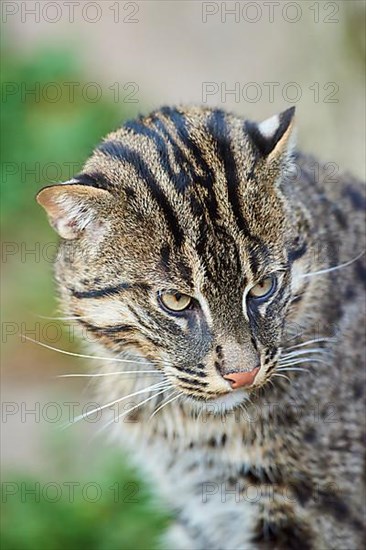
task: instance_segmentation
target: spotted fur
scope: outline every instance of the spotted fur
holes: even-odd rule
[[[171,508],[177,519],[164,540],[166,547],[180,549],[361,549],[365,509],[364,476],[364,292],[364,193],[362,184],[347,174],[330,175],[327,167],[293,149],[293,108],[258,125],[217,109],[166,107],[128,123],[106,137],[72,182],[43,189],[37,197],[62,239],[56,270],[62,306],[100,356],[131,360],[136,374],[104,376],[98,384],[99,399],[105,404],[134,393],[111,428]],[[193,297],[193,305],[181,316],[162,309],[158,293],[175,290]],[[275,274],[277,285],[273,295],[261,304],[249,299],[248,290],[270,274]],[[234,390],[224,375],[249,371],[261,367],[252,386]],[[131,363],[105,361],[102,373],[131,369]],[[134,394],[158,381],[166,384],[161,391]],[[137,374],[146,368],[146,362],[154,374]]]

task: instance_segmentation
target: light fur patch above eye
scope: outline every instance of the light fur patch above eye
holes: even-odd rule
[[[81,313],[82,318],[101,327],[106,326],[117,325],[123,322],[129,322],[133,320],[133,318],[127,306],[125,306],[114,298],[104,298],[102,303],[99,299],[93,300],[88,300],[88,303],[83,303],[83,310]]]
[[[242,300],[242,308],[244,316],[247,322],[249,322],[249,318],[247,308],[247,295],[250,289],[250,288],[248,285],[244,290]]]
[[[304,274],[308,272],[308,264],[306,259],[300,258],[292,264],[291,277],[291,290],[292,294],[299,294],[306,285],[308,281],[304,278]]]
[[[207,324],[210,328],[212,326],[213,322],[212,316],[210,310],[209,305],[206,299],[201,292],[197,291],[196,296],[196,298],[200,304],[202,310],[206,319]]]

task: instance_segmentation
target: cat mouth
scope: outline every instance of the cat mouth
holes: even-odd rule
[[[210,394],[200,394],[196,392],[189,395],[192,401],[201,406],[213,408],[213,411],[217,409],[220,413],[232,410],[241,405],[250,398],[253,392],[251,391],[258,388],[260,384],[256,383],[257,376],[260,370],[260,365],[249,371],[245,371],[229,373],[221,376],[228,384],[226,389],[222,388],[216,392],[210,392]]]

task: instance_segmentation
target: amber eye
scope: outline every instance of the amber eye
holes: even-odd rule
[[[267,299],[275,292],[277,285],[277,281],[275,275],[270,275],[255,285],[249,290],[248,295],[251,298],[258,301],[263,301]]]
[[[164,292],[159,294],[159,299],[163,306],[168,310],[175,312],[181,312],[185,310],[190,306],[192,302],[192,298],[188,295],[177,292]]]

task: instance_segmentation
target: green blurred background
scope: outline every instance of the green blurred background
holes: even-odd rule
[[[20,337],[20,333],[65,350],[78,351],[80,347],[64,324],[50,318],[58,314],[52,275],[53,244],[57,241],[34,197],[41,186],[66,179],[75,174],[100,138],[128,118],[162,104],[203,103],[202,88],[207,82],[232,89],[236,83],[257,82],[265,92],[264,82],[279,82],[279,90],[293,81],[303,90],[297,105],[300,144],[307,150],[364,178],[365,111],[364,98],[365,31],[364,26],[365,3],[356,1],[336,2],[338,23],[327,23],[326,3],[317,1],[320,21],[316,23],[308,2],[302,2],[302,17],[297,23],[288,23],[280,13],[271,24],[264,12],[258,22],[223,20],[220,13],[203,21],[202,2],[135,2],[104,2],[99,2],[102,16],[93,24],[79,6],[71,23],[60,1],[61,19],[51,22],[55,12],[40,13],[40,17],[22,14],[20,3],[32,9],[35,2],[11,2],[2,24],[1,93],[2,352],[2,549],[11,550],[82,548],[103,550],[158,547],[159,535],[170,520],[167,512],[131,462],[104,434],[95,437],[96,425],[84,422],[62,432],[65,410],[54,423],[46,415],[50,403],[92,402],[92,388],[81,379],[55,379],[56,374],[86,372],[87,362],[48,350]],[[279,91],[271,102],[264,92],[256,103],[218,94],[209,97],[207,102],[260,120],[293,104]],[[339,86],[335,102],[326,102],[326,85],[331,82]],[[89,483],[96,484],[102,493],[95,500],[92,489],[88,498],[81,491]],[[68,484],[77,483],[74,500],[69,497]],[[314,101],[314,82],[319,84],[320,100]],[[68,93],[70,83],[75,83],[72,101]],[[118,22],[116,18],[115,4],[120,5]],[[26,409],[37,411],[24,416]],[[128,496],[136,489],[135,498]],[[61,97],[53,95],[61,89]],[[102,91],[96,99],[94,91]]]
[[[86,102],[80,92],[75,94],[74,101],[63,100],[53,105],[43,98],[21,101],[21,86],[45,86],[49,83],[80,82],[83,70],[76,57],[67,49],[41,47],[29,60],[5,48],[2,66],[2,86],[16,85],[17,93],[8,95],[2,107],[2,181],[3,307],[2,311],[3,343],[3,365],[7,386],[3,393],[3,424],[2,440],[5,457],[2,481],[2,549],[48,549],[77,548],[99,549],[155,547],[157,537],[166,521],[167,514],[153,503],[149,491],[123,455],[105,441],[90,442],[90,433],[86,434],[84,426],[70,434],[59,429],[65,420],[64,414],[54,423],[50,403],[57,403],[61,408],[64,401],[91,402],[78,380],[67,389],[67,384],[53,378],[58,374],[70,371],[72,363],[56,353],[40,349],[33,343],[20,338],[20,333],[63,349],[78,350],[74,338],[60,321],[43,318],[55,315],[57,310],[52,279],[52,260],[54,256],[56,238],[34,200],[37,190],[46,183],[67,180],[70,176],[70,166],[76,172],[101,136],[132,114],[125,106],[106,101]],[[79,362],[72,372],[82,372]],[[16,406],[18,414],[10,414]]]

